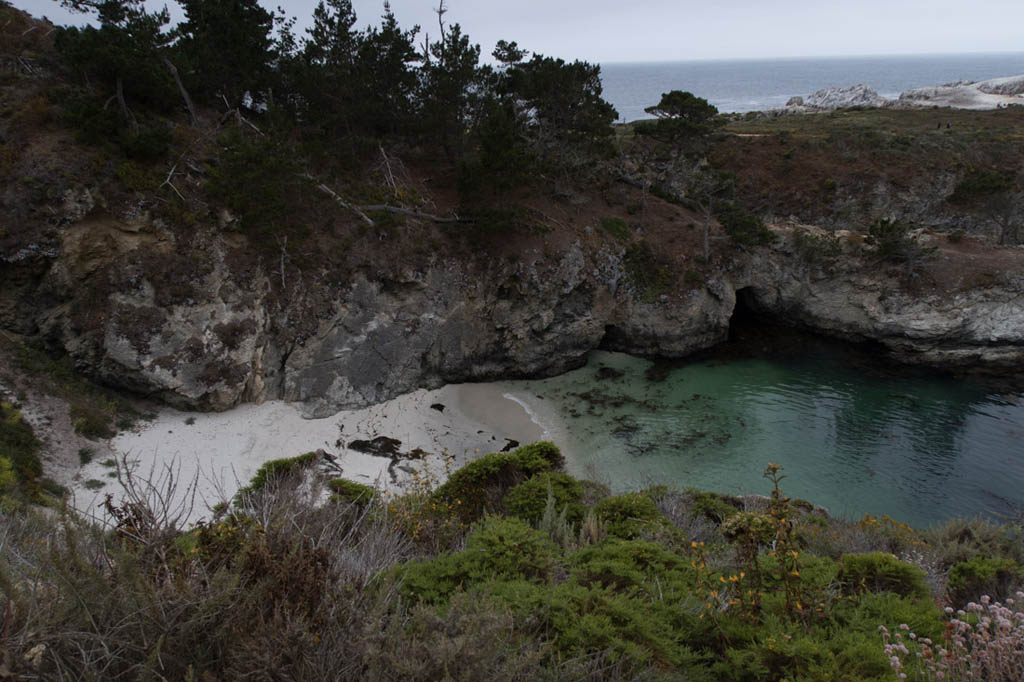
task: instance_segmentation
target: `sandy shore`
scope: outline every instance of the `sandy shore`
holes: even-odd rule
[[[542,439],[546,435],[520,402],[508,396],[500,384],[453,385],[431,391],[421,390],[366,409],[341,412],[326,419],[306,420],[292,404],[274,401],[258,405],[245,405],[223,413],[188,413],[170,409],[161,410],[155,420],[141,423],[110,441],[111,450],[142,478],[165,480],[170,472],[178,482],[175,504],[192,504],[191,521],[205,516],[210,507],[229,499],[268,460],[293,456],[319,449],[335,457],[342,476],[355,481],[387,487],[399,484],[409,475],[413,465],[430,467],[437,476],[443,475],[442,452],[451,454],[457,466],[479,455],[512,445],[511,441],[527,443]],[[83,467],[71,483],[77,509],[94,513],[107,494],[122,495],[111,459],[98,459]],[[429,454],[425,464],[410,462],[394,464],[390,458],[363,454],[347,447],[354,440],[372,440],[380,435],[400,440],[402,453],[419,448]],[[194,504],[185,498],[188,482],[196,481]]]

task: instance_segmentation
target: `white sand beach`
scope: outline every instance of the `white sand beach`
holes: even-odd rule
[[[264,462],[320,449],[336,459],[340,476],[359,482],[387,487],[406,479],[413,467],[429,466],[437,476],[443,475],[442,452],[451,454],[457,466],[488,452],[499,451],[514,441],[525,444],[543,439],[546,433],[519,401],[507,396],[501,384],[463,384],[429,391],[420,390],[365,409],[340,412],[332,417],[316,420],[303,419],[295,405],[275,400],[258,405],[244,405],[222,413],[191,413],[165,408],[150,422],[143,421],[110,441],[111,450],[140,477],[157,480],[172,472],[178,484],[177,504],[192,504],[183,498],[191,481],[196,480],[196,492],[190,520],[197,521],[213,506],[231,498],[240,486],[245,485]],[[110,459],[96,460],[84,466],[71,484],[77,508],[96,515],[108,492],[119,500],[122,492]],[[398,463],[389,470],[390,458],[360,453],[347,447],[355,440],[369,440],[382,436],[399,440],[403,454],[418,448],[430,455],[423,461]]]

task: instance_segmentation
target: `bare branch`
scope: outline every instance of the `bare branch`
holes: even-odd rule
[[[414,209],[409,209],[387,205],[369,205],[356,207],[364,211],[375,211],[386,212],[404,215],[429,221],[442,224],[455,223],[476,223],[475,219],[463,219],[456,216],[448,218],[441,217],[422,212]]]
[[[358,207],[346,201],[340,196],[323,183],[320,183],[312,176],[308,174],[301,176],[315,183],[318,189],[332,197],[340,205],[350,211],[357,214],[365,222],[371,226],[375,226],[375,222]]]
[[[172,167],[169,172],[165,180],[158,189],[166,185],[170,187],[179,197],[183,202],[186,201],[185,197],[181,194],[171,181],[176,171],[178,163],[176,162]]]
[[[164,61],[178,87],[180,93],[184,101],[190,116],[191,125],[194,127],[198,126],[199,120],[190,96],[180,78],[176,68],[169,58],[164,57]]]

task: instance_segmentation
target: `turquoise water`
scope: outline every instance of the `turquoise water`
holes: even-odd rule
[[[617,492],[659,483],[742,494],[770,492],[762,473],[768,462],[782,463],[788,477],[782,486],[788,495],[805,498],[847,519],[881,513],[922,528],[955,516],[1011,516],[1024,506],[1024,396],[950,378],[898,372],[830,342],[801,338],[786,353],[727,351],[670,367],[622,354],[594,352],[584,368],[548,380],[505,382],[510,395],[527,405],[552,439],[566,452],[570,474],[606,482]]]

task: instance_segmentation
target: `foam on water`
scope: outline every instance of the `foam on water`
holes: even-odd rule
[[[527,414],[532,422],[538,426],[542,431],[544,440],[550,438],[551,432],[549,426],[545,425],[537,413],[526,401],[511,393],[505,392],[503,397],[519,405]]]

